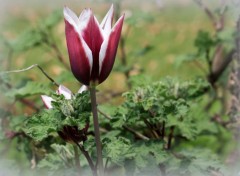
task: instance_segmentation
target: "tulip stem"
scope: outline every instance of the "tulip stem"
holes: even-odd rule
[[[99,171],[99,176],[103,176],[104,171],[103,169],[103,165],[102,150],[102,146],[100,136],[99,124],[98,119],[97,105],[96,98],[96,90],[95,86],[90,86],[90,90],[91,102],[93,117],[94,128],[95,138],[97,153],[97,167]]]

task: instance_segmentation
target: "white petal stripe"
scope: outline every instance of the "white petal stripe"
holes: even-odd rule
[[[82,85],[78,91],[78,93],[81,93],[87,90],[89,88],[87,86],[83,85],[83,87]]]
[[[124,19],[124,15],[122,15],[115,24],[111,31],[108,35],[104,40],[101,46],[99,54],[99,75],[100,75],[102,68],[102,64],[104,59],[106,55],[106,51],[108,46],[109,38],[111,34],[115,29],[118,24],[122,19],[123,17]]]
[[[51,102],[55,100],[54,99],[46,95],[41,95],[41,97],[45,105],[48,109],[52,109],[53,107]]]
[[[77,33],[78,33],[79,39],[80,39],[84,49],[86,56],[88,59],[90,67],[90,71],[89,74],[91,74],[92,67],[93,63],[93,59],[92,52],[86,43],[81,35],[81,30],[83,30],[83,29],[88,22],[90,18],[91,14],[92,13],[90,9],[85,9],[80,16],[80,19],[76,16],[76,14],[67,7],[64,7],[64,16],[65,20],[69,22],[74,28]],[[80,21],[78,20],[81,20],[81,24]]]
[[[103,61],[106,55],[107,47],[108,47],[109,37],[111,35],[108,35],[107,38],[105,38],[101,46],[99,54],[99,75],[100,75],[102,68]]]
[[[102,21],[100,25],[100,26],[102,29],[104,34],[104,38],[108,36],[111,31],[112,22],[113,16],[114,11],[113,4],[112,4],[108,12]]]
[[[72,93],[69,89],[62,85],[60,85],[57,91],[58,94],[60,94],[64,95],[65,99],[71,99]]]

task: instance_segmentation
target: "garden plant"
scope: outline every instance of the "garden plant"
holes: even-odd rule
[[[113,175],[126,176],[238,176],[240,172],[240,70],[240,19],[234,9],[239,6],[238,2],[222,1],[211,3],[207,1],[193,0],[189,6],[169,4],[160,1],[135,3],[134,8],[125,1],[117,0],[113,1],[96,1],[96,3],[86,3],[74,9],[82,10],[79,17],[68,3],[59,10],[54,11],[38,20],[13,37],[6,32],[2,32],[1,39],[2,52],[0,56],[1,65],[0,78],[1,103],[0,111],[0,174],[7,175],[109,176]],[[150,3],[152,13],[144,11]],[[192,20],[191,13],[200,15]]]

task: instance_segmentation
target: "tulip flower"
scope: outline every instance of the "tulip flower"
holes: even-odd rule
[[[62,85],[61,84],[56,92],[57,94],[62,95],[66,98],[64,99],[71,99],[72,97],[72,93],[69,89]],[[46,95],[41,95],[42,101],[43,99],[44,104],[47,109],[51,109],[53,108],[52,103],[53,100],[54,102],[54,99]],[[78,91],[78,93],[82,93],[83,91],[87,90],[87,87],[86,86],[82,86]]]
[[[112,5],[110,9],[101,23],[98,22],[91,9],[85,9],[77,18],[76,14],[67,7],[64,8],[65,28],[67,47],[70,60],[71,69],[74,75],[78,81],[85,85],[93,85],[95,86],[103,82],[109,75],[112,69],[114,63],[118,45],[120,37],[124,19],[124,15],[120,17],[112,28],[113,14],[114,10]]]

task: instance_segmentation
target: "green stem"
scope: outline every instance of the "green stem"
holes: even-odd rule
[[[96,95],[96,91],[95,86],[91,86],[90,89],[91,102],[92,108],[93,118],[94,128],[95,138],[97,153],[97,165],[99,172],[99,176],[103,176],[104,171],[103,168],[103,164],[102,151],[102,147],[101,143],[100,134],[98,118],[97,108]]]

